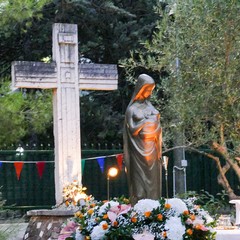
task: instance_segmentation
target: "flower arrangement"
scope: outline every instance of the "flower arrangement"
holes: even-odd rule
[[[80,185],[79,185],[77,181],[72,181],[74,182],[68,185],[63,188],[63,200],[64,204],[68,207],[69,206],[75,206],[79,205],[81,200],[84,200],[87,196],[85,192],[87,188]]]
[[[64,238],[68,240],[73,239],[77,240],[82,239],[101,240],[105,239],[116,240],[120,239],[131,240],[155,240],[211,240],[215,239],[215,233],[212,229],[214,222],[207,212],[198,206],[194,205],[194,199],[182,200],[175,198],[166,200],[164,199],[157,200],[145,199],[138,201],[138,203],[132,207],[129,203],[129,199],[123,198],[114,199],[110,201],[102,201],[98,202],[94,200],[83,206],[81,206],[79,211],[75,213],[75,217],[70,222],[71,226],[75,223],[75,229],[69,238]]]

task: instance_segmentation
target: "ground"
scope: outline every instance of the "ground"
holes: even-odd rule
[[[0,223],[0,239],[2,235],[4,238],[4,240],[6,236],[7,238],[5,239],[10,240],[22,240],[26,229],[28,225],[28,223],[23,221],[22,219],[19,219],[19,221],[16,221],[12,222],[8,220],[4,223]]]

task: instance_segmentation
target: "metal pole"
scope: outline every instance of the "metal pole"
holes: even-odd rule
[[[186,179],[186,169],[185,166],[183,170],[184,172],[184,188],[185,194],[187,192],[187,188]]]
[[[181,171],[185,172],[184,173],[184,188],[185,194],[187,189],[186,182],[186,168],[184,167],[181,168],[177,166],[173,166],[173,196],[174,198],[176,194],[176,190],[175,181],[176,181],[175,178],[175,173],[176,173],[175,169]]]
[[[175,169],[173,166],[173,197],[175,198],[176,191],[175,180]]]
[[[166,194],[167,200],[169,196],[168,195],[168,171],[166,168],[165,174],[166,188]]]
[[[107,200],[109,201],[110,196],[109,198],[110,187],[109,189],[110,183],[110,179],[108,175],[107,180]]]

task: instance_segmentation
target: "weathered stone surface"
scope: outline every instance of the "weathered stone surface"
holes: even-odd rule
[[[43,240],[52,239],[50,240],[58,239],[62,226],[67,220],[68,218],[73,217],[73,212],[60,210],[61,211],[55,210],[32,210],[27,213],[28,216],[31,216],[29,223],[23,238],[25,240]]]
[[[55,155],[55,189],[56,205],[61,204],[62,200],[62,191],[66,184],[77,181],[81,184],[82,177],[81,168],[80,124],[79,89],[98,90],[112,90],[117,89],[117,65],[79,64],[78,57],[78,36],[76,24],[65,24],[57,23],[53,25],[53,55],[52,57],[53,63],[27,62],[12,62],[12,82],[14,88],[36,88],[53,89],[54,129]]]
[[[40,209],[36,210],[31,210],[27,212],[27,215],[30,216],[40,216],[38,215],[45,216],[71,216],[75,213],[73,211],[69,210],[59,210],[55,209],[51,210],[45,209]]]

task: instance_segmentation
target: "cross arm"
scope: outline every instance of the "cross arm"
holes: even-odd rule
[[[41,88],[45,89],[56,88],[57,77],[56,64],[56,63],[31,62],[21,61],[14,61],[16,62],[12,62],[12,83],[14,88]]]
[[[109,64],[88,64],[84,63],[86,64],[79,64],[79,87],[80,89],[93,90],[116,90],[118,86],[118,80],[117,65]]]

